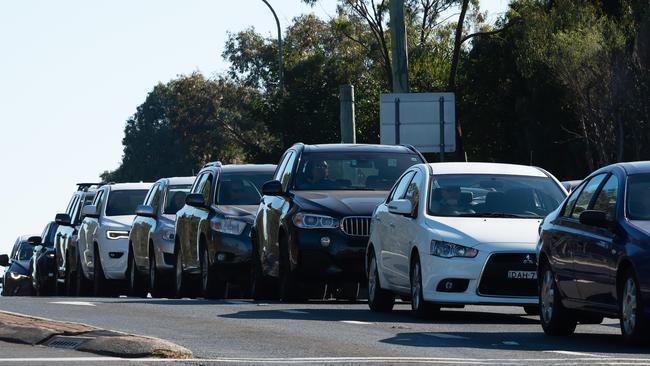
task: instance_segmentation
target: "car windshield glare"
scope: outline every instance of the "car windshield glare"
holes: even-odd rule
[[[639,174],[637,175],[630,175],[627,180],[626,209],[626,215],[629,220],[650,220],[650,174]]]
[[[558,185],[549,177],[535,177],[527,176],[466,174],[468,175],[440,175],[435,177],[432,182],[429,198],[429,214],[436,216],[521,218],[542,218],[560,205],[565,195]]]
[[[117,190],[110,193],[106,207],[106,216],[114,216],[135,215],[135,211],[138,205],[142,204],[147,193],[147,190]]]
[[[236,206],[257,205],[260,203],[261,195],[261,187],[263,183],[272,179],[273,172],[267,172],[224,172],[219,179],[217,190],[217,205],[234,205]]]
[[[185,200],[188,193],[192,185],[175,185],[169,187],[163,213],[166,214],[173,215],[177,213],[185,204]]]
[[[295,178],[294,185],[294,190],[357,190],[388,191],[403,172],[410,167],[421,162],[418,156],[414,154],[397,153],[338,153],[311,153],[303,155]]]

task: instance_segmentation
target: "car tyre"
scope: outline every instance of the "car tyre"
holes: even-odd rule
[[[172,281],[172,286],[173,296],[176,298],[181,298],[186,295],[186,277],[183,272],[182,261],[182,253],[180,243],[177,242],[174,253],[174,261]]]
[[[214,265],[210,265],[209,258],[209,252],[206,245],[201,245],[201,252],[200,262],[201,266],[201,296],[207,299],[219,299],[224,298],[224,294],[226,289],[226,282],[218,277]]]
[[[152,247],[149,254],[149,289],[150,293],[153,298],[160,298],[168,296],[170,291],[166,291],[163,287],[163,278],[160,272],[157,267],[155,253]]]
[[[76,296],[87,296],[91,294],[91,290],[92,282],[88,279],[86,277],[83,270],[81,262],[80,254],[77,252],[77,268],[75,272],[75,291]]]
[[[368,304],[371,311],[376,312],[391,312],[394,306],[395,300],[395,295],[389,291],[381,288],[380,279],[378,271],[378,268],[374,251],[372,251],[370,255],[370,262],[368,270]]]
[[[545,333],[552,336],[564,336],[573,334],[577,324],[576,314],[572,311],[564,307],[561,302],[561,296],[558,290],[554,276],[550,265],[545,261],[540,270],[541,277],[540,281],[539,298],[540,320],[541,325]]]
[[[411,305],[412,313],[415,317],[420,318],[427,319],[435,317],[440,314],[440,306],[434,304],[430,302],[425,301],[423,296],[422,275],[421,266],[419,256],[416,255],[412,262],[410,274],[411,292]]]
[[[273,300],[277,298],[277,287],[273,280],[268,276],[266,276],[263,272],[261,261],[258,251],[254,243],[251,258],[251,269],[249,290],[252,298],[257,301],[262,300]]]
[[[108,281],[105,276],[102,265],[101,261],[98,247],[95,245],[93,253],[93,291],[95,297],[104,297],[110,295],[109,290]]]
[[[639,285],[633,270],[629,267],[624,275],[621,283],[622,287],[619,291],[620,297],[619,305],[620,311],[620,325],[622,334],[625,342],[634,345],[643,345],[649,342],[648,338],[649,332],[648,320],[645,316],[644,305],[642,301],[642,297]]]
[[[71,268],[71,256],[72,255],[68,254],[66,259],[65,272],[64,280],[65,296],[74,296],[76,293],[76,281],[75,274]]]
[[[129,296],[134,297],[138,297],[145,298],[147,295],[146,281],[138,270],[135,260],[132,246],[129,250],[128,265],[127,269],[128,277],[128,282]]]
[[[300,285],[295,272],[291,269],[290,258],[288,247],[288,243],[285,235],[282,234],[280,244],[280,263],[279,288],[280,300],[284,302],[302,302],[306,300],[300,290]]]

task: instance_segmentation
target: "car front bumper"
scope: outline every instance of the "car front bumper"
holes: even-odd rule
[[[423,297],[427,301],[445,304],[480,304],[503,305],[533,305],[538,303],[536,279],[508,279],[509,270],[524,272],[536,271],[535,244],[482,244],[475,247],[479,252],[476,258],[443,258],[431,255],[427,253],[420,256],[422,271]],[[445,286],[450,280],[459,286]],[[494,259],[506,258],[498,264]]]

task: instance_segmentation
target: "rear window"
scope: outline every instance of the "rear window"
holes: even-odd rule
[[[261,196],[261,187],[263,183],[272,179],[273,174],[272,170],[267,172],[242,172],[222,173],[219,179],[217,190],[217,205],[259,205]]]
[[[142,204],[147,194],[148,190],[118,190],[116,191],[112,191],[109,196],[105,212],[107,216],[115,216],[134,215],[137,206]]]
[[[177,213],[185,204],[185,199],[192,185],[175,185],[170,187],[169,186],[164,209],[164,214],[169,214],[173,215]]]

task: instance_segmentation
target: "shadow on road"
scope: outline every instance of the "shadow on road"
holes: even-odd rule
[[[577,333],[573,336],[563,337],[551,337],[544,334],[540,327],[540,331],[526,332],[447,332],[443,333],[425,332],[400,333],[393,337],[382,340],[379,342],[395,345],[415,347],[426,347],[473,348],[494,350],[498,349],[524,351],[559,351],[609,353],[623,354],[648,353],[649,348],[626,346],[619,335],[609,334]]]
[[[224,318],[243,319],[270,319],[275,320],[279,319],[294,320],[323,321],[357,321],[381,323],[394,322],[402,324],[427,324],[462,324],[466,323],[477,324],[519,324],[523,325],[530,324],[537,324],[538,322],[535,318],[516,315],[487,312],[457,311],[442,311],[438,318],[430,320],[422,320],[413,318],[408,310],[400,310],[389,313],[373,313],[366,309],[313,309],[297,308],[295,309],[282,309],[248,310],[219,316]]]

